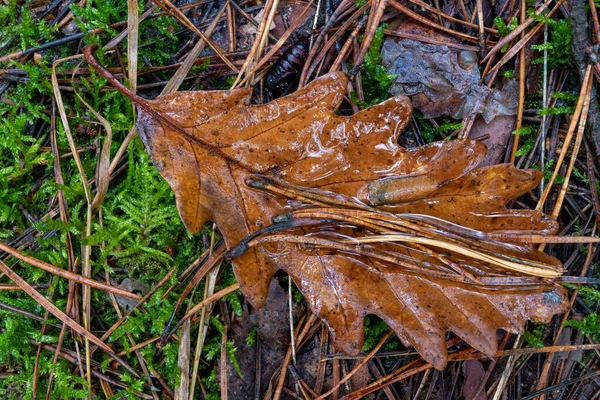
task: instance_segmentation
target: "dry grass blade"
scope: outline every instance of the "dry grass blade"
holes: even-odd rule
[[[531,244],[564,244],[568,243],[575,244],[600,243],[600,238],[592,236],[554,236],[532,235],[509,235],[498,233],[487,233],[489,238],[511,242]]]
[[[128,73],[130,88],[134,94],[137,90],[137,76],[138,54],[139,23],[138,6],[138,0],[128,0],[128,24],[127,28],[128,42],[127,50],[128,60]]]
[[[512,372],[516,362],[518,361],[518,357],[514,355],[510,355],[507,361],[504,369],[501,376],[492,400],[499,400],[503,393],[506,385]],[[523,340],[521,335],[519,335],[516,340],[513,346],[513,349],[518,349],[521,345]]]
[[[193,66],[197,58],[205,47],[208,42],[202,37],[200,37],[196,44],[190,51],[173,76],[165,86],[161,92],[161,95],[172,93],[178,90],[178,89]],[[217,13],[210,24],[207,28],[203,36],[207,38],[210,38],[214,32],[220,20],[227,8],[225,4]]]
[[[239,289],[240,285],[236,283],[208,297],[189,310],[181,319],[164,339],[165,340],[178,330],[181,326],[181,325],[192,317],[199,311],[206,307],[208,305],[220,299],[227,294]]]
[[[310,0],[304,8],[298,17],[294,20],[290,26],[272,47],[254,67],[248,72],[244,78],[237,86],[242,86],[247,82],[248,78],[254,74],[271,59],[284,44],[287,40],[296,30],[301,24],[306,13],[311,9],[314,0]]]
[[[279,400],[283,391],[283,387],[285,382],[287,368],[292,358],[292,349],[290,345],[287,351],[280,370],[280,373],[275,392],[273,396],[273,400]],[[302,321],[297,325],[295,334],[293,335],[297,338],[297,342],[300,343],[304,340],[312,326],[317,321],[317,317],[312,313],[306,321],[302,330],[300,330]]]
[[[551,178],[547,183],[546,187],[536,206],[536,210],[542,210],[545,202],[550,192],[557,177],[571,142],[574,133],[579,121],[584,105],[585,100],[588,96],[590,89],[589,84],[591,80],[592,71],[592,67],[590,64],[585,73],[576,108],[573,114],[566,137],[557,161]]]
[[[228,325],[226,323],[223,327],[222,339],[221,340],[220,363],[220,376],[221,396],[221,400],[227,400],[228,398],[227,361],[227,340],[228,336],[227,333],[228,329]]]
[[[105,45],[103,47],[104,50],[108,50],[112,49],[120,43],[125,37],[129,35],[129,16],[128,19],[128,27],[119,34],[113,38]],[[137,25],[136,29],[137,29],[139,33],[139,23],[143,21],[151,15],[157,8],[157,6],[153,4],[140,16],[138,17],[137,21]],[[128,11],[129,9],[129,2],[128,4]],[[136,38],[136,43],[138,40]],[[137,9],[136,14],[137,16]],[[136,72],[137,74],[137,67]]]
[[[565,198],[571,175],[573,171],[581,145],[588,118],[591,102],[593,79],[591,78],[592,68],[590,64],[587,72],[590,76],[589,81],[585,90],[583,106],[574,145],[571,153],[571,157],[564,180],[559,192],[552,214],[551,214],[553,218],[557,218],[561,210],[564,198]]]
[[[267,11],[270,15],[275,13],[270,11],[277,8],[278,0],[268,0],[265,4],[263,16],[252,45],[247,57],[239,71],[235,81],[232,85],[231,89],[238,87],[241,80],[242,76],[247,70],[252,68],[254,59],[260,56],[259,48],[263,42],[262,37],[268,34],[272,21],[268,22]]]
[[[112,128],[109,122],[104,118],[95,110],[77,93],[75,94],[88,109],[100,122],[106,131],[106,135],[100,154],[97,166],[97,178],[96,193],[91,204],[91,209],[99,208],[108,190],[110,179],[110,153],[112,141]]]
[[[44,270],[50,273],[67,279],[71,281],[102,290],[121,296],[138,300],[142,298],[138,295],[92,279],[67,271],[32,257],[24,255],[15,249],[1,242],[0,243],[0,250],[1,250],[33,266]]]
[[[180,337],[178,357],[178,365],[180,372],[180,380],[179,385],[175,391],[175,398],[183,400],[189,398],[189,390],[190,378],[189,373],[190,351],[190,339],[191,321],[186,321],[183,325],[182,333]]]
[[[366,30],[360,50],[354,61],[356,65],[350,73],[352,75],[357,73],[367,52],[369,49],[376,31],[379,26],[385,10],[388,4],[388,0],[372,0],[373,4],[365,30]]]
[[[388,331],[380,340],[372,350],[359,362],[355,365],[353,369],[344,376],[332,389],[316,398],[315,400],[320,400],[324,399],[328,396],[336,391],[342,384],[348,380],[374,356],[393,333],[392,331]]]
[[[490,59],[507,44],[509,43],[525,31],[525,29],[535,20],[531,17],[526,19],[524,23],[522,23],[507,35],[502,38],[498,42],[481,61],[482,64]],[[554,0],[548,0],[534,12],[536,15],[540,15]],[[560,6],[565,0],[559,0],[556,6]]]
[[[411,10],[407,7],[400,3],[394,0],[389,0],[389,4],[391,5],[399,11],[405,14],[411,18],[433,28],[453,35],[472,42],[477,42],[480,40],[476,37],[459,32],[434,22],[426,18]]]
[[[58,108],[61,119],[69,145],[78,169],[78,171],[81,177],[84,190],[87,202],[89,205],[91,203],[92,199],[91,193],[83,166],[80,159],[75,142],[71,133],[64,105],[60,91],[56,73],[56,67],[61,63],[65,61],[82,58],[81,54],[75,56],[67,57],[54,62],[52,66],[52,73],[51,80],[57,107]]]
[[[191,30],[207,43],[209,46],[230,69],[237,73],[239,71],[225,55],[222,49],[207,37],[175,6],[168,0],[154,0],[154,3],[170,15],[175,18],[185,26]]]
[[[509,159],[509,163],[514,163],[519,144],[520,136],[519,132],[522,127],[525,101],[526,69],[526,53],[524,45],[520,50],[519,57],[519,93],[517,114],[515,130],[518,133],[513,136],[513,141]],[[526,19],[526,6],[525,1],[521,1],[521,23],[524,24]]]
[[[175,73],[165,86],[161,92],[161,95],[172,93],[178,90],[187,75],[193,66],[195,61],[206,45],[206,41],[200,37],[198,41],[188,54]],[[133,126],[116,153],[110,166],[110,175],[115,170],[130,142],[137,134],[137,128]],[[221,17],[226,9],[224,5],[217,14],[205,32],[205,36],[209,38],[211,37]],[[151,11],[152,9],[143,14],[145,15]]]
[[[110,353],[114,352],[110,347],[84,328],[49,301],[9,268],[4,262],[0,261],[0,270],[38,303],[48,311],[74,330],[76,332],[96,345],[104,351]]]
[[[207,309],[206,307],[201,310],[198,328],[198,333],[193,363],[190,390],[190,400],[193,400],[195,390],[195,386],[198,374],[198,370],[202,352],[207,332],[207,327],[205,322],[207,314]],[[214,294],[216,283],[220,268],[218,267],[212,270],[207,277],[204,289],[203,298],[204,299]],[[208,257],[212,256],[215,245],[215,233],[216,227],[213,223],[213,228],[211,234],[211,240],[208,252]]]

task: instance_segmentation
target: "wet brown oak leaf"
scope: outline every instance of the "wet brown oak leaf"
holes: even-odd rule
[[[208,220],[216,223],[232,253],[232,266],[245,296],[255,308],[264,305],[273,274],[280,268],[289,273],[312,309],[327,325],[337,348],[354,355],[361,350],[363,341],[363,318],[372,313],[386,321],[404,343],[413,345],[424,359],[440,370],[447,364],[446,333],[452,331],[479,351],[491,356],[497,351],[497,329],[519,333],[528,319],[544,322],[566,309],[566,291],[546,278],[561,276],[561,262],[527,245],[501,242],[490,234],[553,234],[557,224],[534,210],[506,210],[506,202],[530,191],[540,180],[540,172],[519,170],[508,164],[477,168],[486,153],[485,146],[477,141],[444,141],[413,149],[402,149],[395,142],[411,117],[411,102],[405,97],[395,97],[349,117],[335,114],[346,92],[347,78],[341,72],[324,75],[293,94],[264,105],[250,105],[251,90],[178,92],[147,101],[133,94],[98,64],[89,47],[85,53],[89,63],[138,106],[138,131],[157,169],[175,191],[178,210],[189,231],[196,234]]]

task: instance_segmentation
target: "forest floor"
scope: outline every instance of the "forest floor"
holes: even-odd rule
[[[416,350],[396,337],[384,321],[370,314],[365,320],[365,342],[357,357],[335,350],[325,323],[313,317],[303,295],[284,272],[276,273],[264,308],[252,308],[239,289],[231,264],[211,256],[222,253],[222,235],[211,221],[191,235],[180,218],[173,191],[155,168],[135,128],[136,110],[131,100],[87,64],[82,54],[87,45],[97,44],[96,59],[125,85],[147,100],[180,90],[226,90],[236,87],[252,87],[252,103],[260,104],[288,94],[330,71],[344,71],[351,79],[338,113],[350,115],[395,95],[410,95],[415,111],[397,143],[410,149],[441,141],[473,139],[487,144],[486,166],[507,163],[544,171],[543,183],[510,204],[511,208],[543,211],[558,222],[560,236],[598,236],[600,213],[598,174],[600,163],[600,114],[596,89],[600,74],[598,2],[575,0],[424,0],[187,0],[174,2],[135,0],[4,0],[0,2],[0,342],[0,398],[5,399],[120,399],[315,398],[350,399],[596,399],[600,397],[600,274],[597,242],[549,244],[545,250],[564,264],[569,310],[546,323],[528,322],[520,335],[497,331],[498,350],[492,359],[473,349],[453,333],[447,332],[449,363],[443,372],[424,362]],[[197,271],[211,261],[215,267],[201,281]]]

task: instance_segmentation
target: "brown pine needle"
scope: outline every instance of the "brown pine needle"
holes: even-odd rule
[[[175,326],[167,337],[171,336],[174,333],[180,328],[183,323],[195,315],[199,311],[204,308],[208,305],[220,299],[224,296],[240,288],[239,282],[219,291],[203,300],[187,312]]]
[[[576,128],[577,128],[580,116],[582,112],[589,88],[589,84],[592,74],[592,69],[591,65],[588,65],[583,81],[575,111],[572,116],[568,131],[558,159],[555,166],[554,172],[536,206],[536,210],[541,211],[548,196],[551,190],[555,180],[559,172],[566,155]]]
[[[332,389],[316,398],[315,400],[320,400],[324,399],[331,394],[338,390],[341,385],[348,380],[374,356],[393,333],[394,332],[390,330],[384,335],[373,349],[359,362],[355,365],[353,369],[344,376]]]
[[[42,261],[33,257],[27,256],[21,253],[17,250],[1,242],[0,243],[0,250],[1,250],[24,262],[53,274],[64,278],[74,282],[125,297],[139,300],[142,298],[138,295],[121,289],[108,284],[103,283],[62,269]]]
[[[96,345],[104,351],[109,353],[113,353],[113,351],[110,347],[84,328],[49,301],[18,275],[7,266],[4,262],[0,261],[0,270],[14,282],[24,291],[49,312],[58,318],[65,324],[72,328],[76,332]]]

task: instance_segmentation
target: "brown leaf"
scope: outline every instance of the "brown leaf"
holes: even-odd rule
[[[175,192],[180,215],[191,232],[198,232],[209,219],[216,223],[225,239],[238,282],[248,301],[255,307],[264,305],[272,275],[280,268],[288,272],[304,295],[310,307],[328,326],[337,347],[350,354],[361,351],[364,316],[374,314],[385,320],[406,344],[412,344],[426,360],[439,369],[447,364],[446,332],[453,331],[479,351],[491,356],[497,351],[496,329],[520,333],[526,320],[546,321],[566,309],[566,289],[537,277],[558,277],[563,272],[559,261],[529,246],[495,241],[485,233],[499,231],[510,234],[555,232],[556,224],[537,211],[505,209],[505,203],[531,190],[541,178],[537,171],[521,171],[508,164],[476,168],[485,155],[485,146],[475,141],[441,142],[410,150],[399,147],[396,140],[413,111],[407,97],[395,97],[349,117],[335,114],[346,91],[347,79],[341,72],[324,75],[291,95],[264,105],[250,105],[250,90],[183,92],[166,95],[150,101],[135,96],[98,65],[88,47],[85,58],[139,106],[138,130],[155,164]]]

